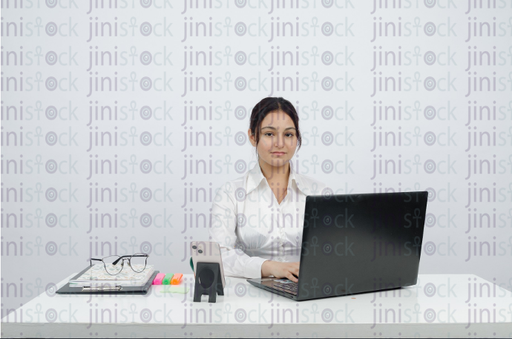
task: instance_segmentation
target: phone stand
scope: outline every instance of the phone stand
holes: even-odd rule
[[[197,266],[195,269],[195,281],[194,298],[194,302],[201,302],[201,296],[205,294],[210,296],[209,297],[208,303],[216,302],[216,295],[224,295],[222,280],[219,263],[213,263],[197,262]]]

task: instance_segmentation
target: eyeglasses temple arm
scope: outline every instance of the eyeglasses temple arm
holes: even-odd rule
[[[92,258],[90,258],[90,266],[92,266],[92,261],[94,260],[102,262],[102,259]]]

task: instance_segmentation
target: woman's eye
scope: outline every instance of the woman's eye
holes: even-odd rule
[[[272,132],[268,132],[263,135],[267,136],[273,136],[273,133]],[[295,135],[292,133],[291,133],[284,134],[288,137],[292,137]]]

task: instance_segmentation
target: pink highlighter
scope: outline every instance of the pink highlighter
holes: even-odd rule
[[[152,285],[162,285],[162,282],[165,276],[165,273],[158,273],[152,283]]]

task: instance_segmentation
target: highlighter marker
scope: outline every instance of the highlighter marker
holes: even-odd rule
[[[174,274],[170,273],[169,273],[167,274],[166,274],[162,282],[162,285],[169,285]]]
[[[182,273],[177,273],[175,274],[174,275],[174,276],[171,281],[171,285],[179,285],[181,282],[183,275]]]
[[[152,283],[152,285],[161,285],[163,280],[165,276],[165,274],[163,273],[158,273]]]

